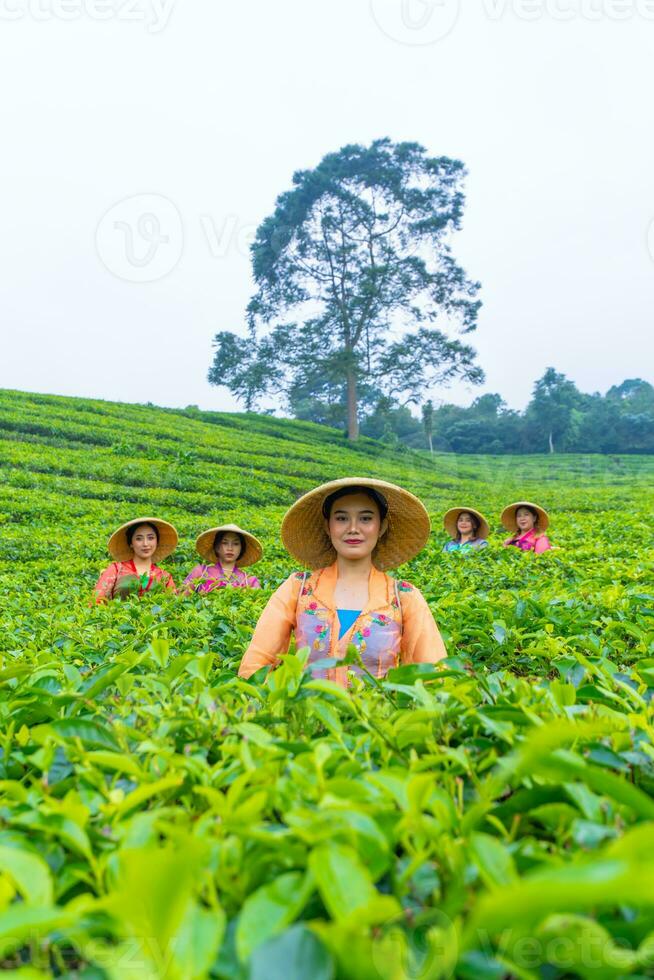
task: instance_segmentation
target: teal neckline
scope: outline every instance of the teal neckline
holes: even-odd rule
[[[360,614],[362,610],[342,609],[337,609],[336,611],[339,623],[339,640],[345,635]]]

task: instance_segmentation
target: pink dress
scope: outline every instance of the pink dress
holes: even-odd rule
[[[504,546],[516,546],[523,551],[533,551],[536,555],[551,549],[552,546],[548,538],[545,534],[540,534],[532,529],[520,535],[515,535],[505,541]]]
[[[221,563],[217,561],[214,565],[199,564],[193,568],[184,581],[187,591],[193,591],[201,593],[209,593],[218,588],[233,587],[252,588],[257,589],[261,588],[259,580],[254,576],[249,576],[242,569],[235,567],[230,575],[223,570]]]

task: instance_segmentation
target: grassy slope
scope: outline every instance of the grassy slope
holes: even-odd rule
[[[100,509],[110,524],[132,508],[163,508],[179,519],[183,530],[198,523],[192,515],[223,517],[234,506],[250,508],[254,522],[260,509],[273,515],[290,504],[295,497],[319,481],[347,474],[372,475],[402,483],[420,495],[435,514],[463,496],[470,497],[496,521],[501,504],[519,494],[535,497],[554,511],[582,513],[588,509],[589,493],[605,512],[640,507],[654,472],[654,457],[555,456],[497,457],[395,452],[369,439],[350,447],[333,431],[311,424],[259,416],[177,411],[144,406],[0,391],[0,462],[3,474],[3,510],[29,511],[29,495],[19,492],[37,490],[60,514],[63,493],[72,517],[93,519]]]

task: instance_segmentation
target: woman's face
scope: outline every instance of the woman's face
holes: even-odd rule
[[[382,522],[377,504],[364,493],[355,493],[337,499],[332,507],[329,519],[326,523],[328,534],[338,556],[352,560],[365,558],[371,555],[381,534],[386,530],[386,519]]]
[[[152,558],[157,548],[158,542],[156,533],[153,527],[147,523],[137,526],[132,538],[131,545],[135,557],[144,561]]]
[[[227,532],[223,534],[217,547],[217,557],[221,563],[229,564],[233,564],[238,560],[241,550],[241,541],[236,533]]]
[[[472,516],[467,512],[461,512],[457,519],[457,530],[462,534],[470,534],[474,532],[474,526]]]
[[[535,518],[532,512],[527,507],[519,507],[516,512],[516,522],[519,532],[526,532],[535,528]]]

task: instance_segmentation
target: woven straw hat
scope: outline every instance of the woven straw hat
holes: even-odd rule
[[[124,524],[113,533],[108,543],[108,550],[112,557],[119,561],[127,561],[133,557],[132,547],[128,545],[126,533],[128,528],[144,524],[149,524],[156,527],[159,536],[158,545],[152,557],[153,562],[169,556],[176,549],[178,542],[178,534],[173,525],[160,519],[151,517],[139,517]]]
[[[451,508],[446,512],[443,518],[443,524],[444,528],[449,534],[451,538],[456,539],[458,532],[457,523],[459,515],[464,512],[475,516],[479,522],[479,526],[476,537],[486,539],[489,535],[490,531],[490,527],[487,521],[481,513],[473,508],[465,506]]]
[[[217,557],[214,548],[215,535],[219,532],[230,532],[241,535],[245,541],[245,547],[235,563],[238,568],[254,564],[260,560],[263,554],[263,547],[256,537],[234,524],[226,524],[206,530],[199,535],[196,541],[196,549],[199,555],[207,562],[214,563]]]
[[[378,492],[386,501],[388,505],[386,533],[380,538],[372,556],[373,564],[380,570],[392,569],[409,560],[421,551],[427,542],[430,531],[430,521],[426,509],[418,498],[403,488],[383,481],[362,477],[351,477],[328,482],[307,493],[294,503],[284,517],[281,528],[281,536],[285,547],[292,556],[312,569],[323,568],[332,564],[336,558],[336,552],[327,533],[322,508],[326,498],[341,488],[371,488]]]
[[[539,532],[544,532],[547,528],[549,524],[549,517],[546,511],[541,507],[533,502],[525,501],[519,501],[506,506],[502,512],[500,520],[503,526],[510,532],[515,533],[518,531],[516,520],[516,513],[518,508],[523,507],[528,507],[536,511],[538,515],[538,522],[535,529]]]

